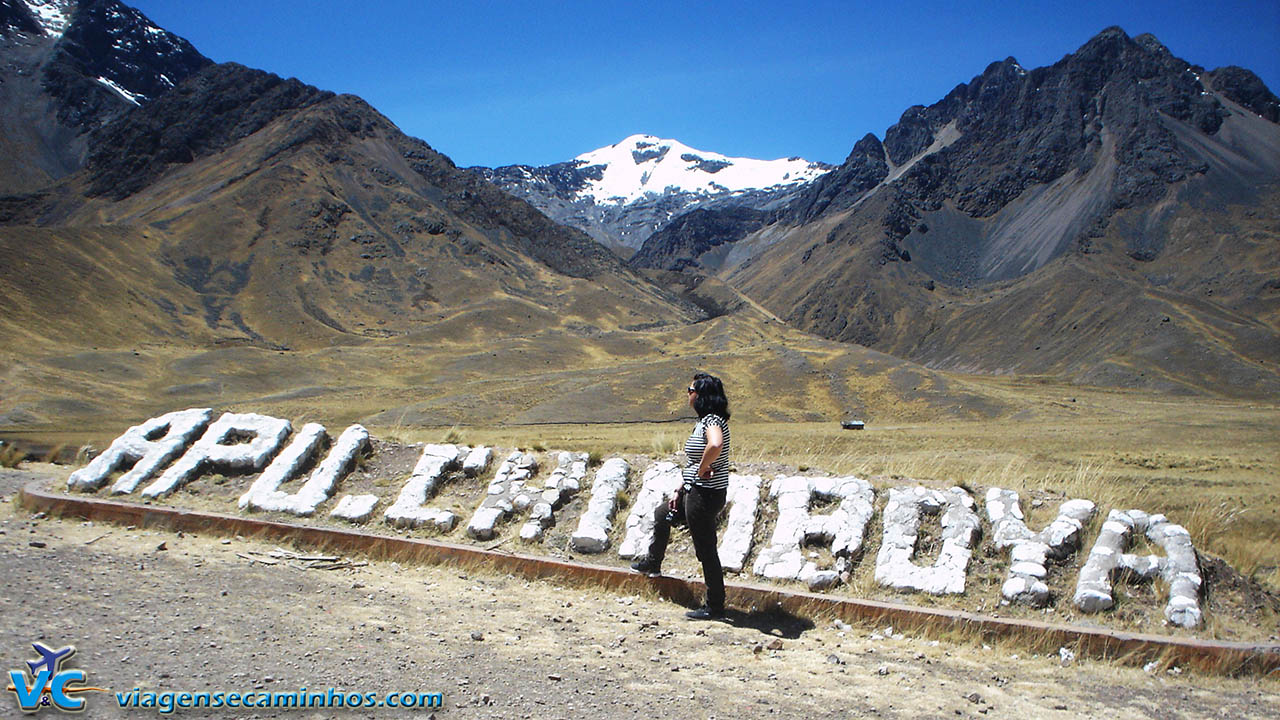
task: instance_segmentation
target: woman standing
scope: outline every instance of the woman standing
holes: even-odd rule
[[[659,575],[673,522],[687,521],[697,557],[702,564],[707,593],[705,606],[687,613],[687,617],[700,620],[723,618],[725,596],[723,574],[717,547],[716,519],[726,502],[730,462],[729,406],[722,383],[718,378],[705,373],[697,373],[687,390],[689,404],[699,418],[684,447],[687,460],[683,469],[683,484],[675,497],[655,511],[654,536],[647,556],[634,563],[632,569],[654,576]]]

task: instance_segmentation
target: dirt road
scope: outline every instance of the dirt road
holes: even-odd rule
[[[796,618],[737,613],[726,624],[685,621],[682,608],[654,599],[475,572],[374,562],[353,569],[307,570],[250,562],[239,555],[269,552],[275,545],[251,540],[163,532],[30,516],[12,501],[19,488],[36,475],[0,469],[0,564],[5,590],[0,597],[0,670],[18,669],[35,656],[31,642],[78,648],[70,664],[88,672],[88,684],[116,691],[145,691],[326,692],[330,686],[348,692],[440,692],[445,706],[434,710],[179,709],[175,714],[191,717],[320,718],[327,717],[550,718],[613,717],[748,718],[752,717],[993,718],[1280,718],[1280,681],[1160,674],[1088,660],[1062,665],[1058,657],[1019,657],[1015,647],[985,648],[886,634],[884,628],[841,627]],[[120,709],[111,694],[85,693],[87,718],[137,716],[158,710]],[[15,695],[5,693],[2,716],[18,715]]]

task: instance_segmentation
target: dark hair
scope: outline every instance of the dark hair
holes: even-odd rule
[[[714,414],[728,420],[730,416],[729,404],[722,383],[720,379],[707,373],[700,372],[695,374],[691,386],[696,394],[693,407],[700,419],[709,414]]]

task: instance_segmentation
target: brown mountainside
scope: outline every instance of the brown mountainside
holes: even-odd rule
[[[858,143],[845,165],[816,182],[783,218],[705,259],[722,277],[786,321],[829,338],[859,343],[934,367],[980,373],[1048,374],[1088,383],[1248,396],[1280,394],[1280,125],[1275,124],[1275,97],[1249,72],[1234,67],[1208,72],[1177,59],[1151,36],[1130,37],[1113,27],[1053,66],[1026,72],[1010,57],[932,106],[910,108],[881,142],[871,135]]]
[[[20,250],[39,273],[42,252],[59,259],[71,251],[91,257],[128,253],[137,271],[123,283],[137,286],[130,315],[149,326],[149,334],[286,346],[341,342],[352,337],[398,335],[465,309],[495,317],[501,328],[475,323],[476,332],[529,330],[578,324],[608,328],[692,319],[697,311],[639,278],[587,237],[551,223],[535,211],[456,167],[424,143],[408,138],[358,98],[331,94],[233,64],[208,67],[171,92],[98,132],[86,168],[53,190],[26,198],[23,213],[32,224],[5,229],[10,250]],[[86,332],[129,336],[112,304],[125,298],[95,291],[94,276],[51,272],[39,283],[23,283],[8,310],[10,323],[33,324],[43,312],[38,293],[99,298],[100,311],[116,320],[86,326],[74,319],[62,328],[44,320],[44,332],[70,338]],[[145,286],[168,286],[173,292],[146,292]],[[52,232],[64,242],[40,241]]]

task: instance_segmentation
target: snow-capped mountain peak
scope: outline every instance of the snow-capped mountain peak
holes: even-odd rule
[[[527,201],[556,221],[576,227],[626,257],[639,248],[647,237],[682,214],[699,208],[730,207],[772,211],[781,207],[814,180],[833,168],[827,165],[796,158],[768,160],[734,157],[696,149],[675,140],[637,133],[613,145],[586,152],[569,161],[541,167],[514,165],[495,168],[474,168],[489,181]]]
[[[572,161],[579,170],[592,169],[581,193],[599,203],[628,204],[652,195],[660,195],[674,191],[710,196],[729,194],[746,191],[795,186],[810,182],[828,171],[829,167],[797,158],[771,160],[731,157],[690,147],[678,141],[637,133],[616,144],[581,154]]]

